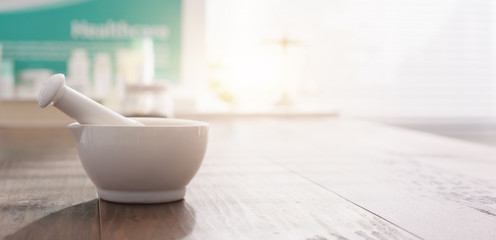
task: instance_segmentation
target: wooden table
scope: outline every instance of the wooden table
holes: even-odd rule
[[[97,199],[95,188],[84,172],[79,162],[74,141],[66,128],[0,128],[0,236],[8,239],[281,239],[496,239],[496,149],[448,138],[371,123],[322,117],[302,118],[212,118],[209,148],[201,169],[189,186],[185,200],[166,204],[140,205],[117,204]]]

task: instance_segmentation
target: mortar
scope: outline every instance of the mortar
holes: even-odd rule
[[[154,118],[132,118],[145,126],[121,125],[85,124],[73,123],[68,126],[77,142],[78,153],[83,167],[89,177],[96,186],[99,197],[108,201],[128,203],[152,203],[176,201],[184,198],[186,191],[186,186],[192,179],[198,170],[204,157],[207,145],[209,127],[207,123],[198,121],[176,119]]]

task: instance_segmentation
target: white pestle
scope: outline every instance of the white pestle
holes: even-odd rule
[[[65,76],[62,74],[55,74],[45,81],[39,94],[38,101],[41,108],[48,106],[52,101],[54,106],[81,124],[91,124],[114,125],[139,125],[143,126],[143,124],[131,119],[125,117],[107,108],[93,100],[65,85]]]

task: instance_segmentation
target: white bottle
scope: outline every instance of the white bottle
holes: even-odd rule
[[[0,99],[3,99],[7,100],[15,98],[14,97],[14,64],[12,60],[4,59],[3,63],[0,60]]]
[[[83,49],[75,49],[71,51],[71,56],[68,62],[67,68],[67,72],[68,76],[66,82],[67,80],[67,85],[79,92],[84,93],[82,94],[88,95],[89,91],[89,69],[90,65],[88,57],[87,51]]]
[[[154,82],[155,78],[155,64],[154,45],[153,40],[149,38],[143,40],[141,52],[142,57],[141,60],[141,75],[140,84],[151,84]]]
[[[94,92],[94,96],[96,99],[105,100],[109,96],[111,88],[112,78],[112,64],[110,56],[108,53],[96,53],[93,64],[93,70]]]

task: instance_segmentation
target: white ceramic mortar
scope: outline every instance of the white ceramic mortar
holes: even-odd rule
[[[184,198],[186,185],[190,182],[198,170],[204,157],[207,145],[209,127],[207,123],[189,120],[157,118],[133,118],[146,126],[121,126],[72,123],[68,126],[77,142],[77,148],[81,162],[87,174],[96,186],[99,197],[108,201],[130,203],[152,203],[176,201]]]

